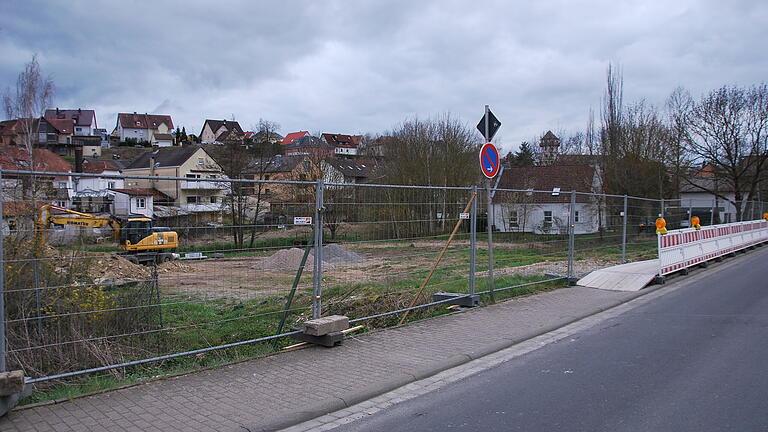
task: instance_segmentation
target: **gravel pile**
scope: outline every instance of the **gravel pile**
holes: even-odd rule
[[[265,270],[297,270],[301,262],[305,249],[293,248],[281,250],[261,261],[257,266],[258,269]],[[323,262],[332,265],[341,265],[361,263],[365,260],[361,255],[348,250],[337,244],[331,244],[323,247]],[[314,265],[314,254],[310,252],[305,265],[305,271],[313,271]]]

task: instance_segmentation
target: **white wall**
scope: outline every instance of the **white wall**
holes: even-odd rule
[[[120,137],[121,141],[125,141],[126,139],[131,138],[135,139],[138,141],[149,141],[150,139],[147,129],[125,128],[121,128],[120,133]]]
[[[113,209],[112,213],[117,216],[128,216],[143,215],[150,218],[153,217],[153,205],[152,196],[130,196],[127,194],[119,192],[114,192]],[[145,199],[145,206],[142,208],[139,207],[139,199]]]
[[[681,192],[680,196],[681,202],[681,207],[686,208],[703,208],[712,209],[715,204],[718,209],[720,223],[734,222],[736,214],[736,206],[730,201],[735,200],[735,193],[722,193],[728,200],[717,198],[712,194],[705,192]],[[702,222],[708,224],[711,222],[705,218]]]
[[[91,177],[84,177],[86,178],[81,178],[77,181],[76,192],[81,192],[86,190],[97,191],[103,191],[114,188],[121,189],[125,187],[123,179],[111,179]],[[104,171],[103,174],[108,175],[119,175],[119,171]]]
[[[492,217],[493,223],[497,229],[503,232],[527,232],[541,234],[567,234],[569,203],[502,203],[492,205]],[[575,224],[575,234],[593,233],[599,231],[599,218],[597,205],[593,203],[577,203],[575,211],[578,212],[578,220]],[[552,211],[552,222],[548,231],[544,222],[545,211]],[[510,224],[510,216],[516,210],[518,222],[516,227]]]

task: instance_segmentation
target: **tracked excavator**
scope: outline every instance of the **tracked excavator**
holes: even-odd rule
[[[47,230],[56,225],[67,225],[97,228],[110,227],[119,249],[116,253],[134,263],[148,265],[170,261],[178,258],[178,254],[172,253],[178,246],[178,234],[165,227],[154,227],[151,219],[144,217],[130,217],[122,219],[111,216],[99,216],[76,211],[53,205],[47,204],[40,208],[35,225],[35,243],[38,251],[42,250],[42,246],[47,242]]]

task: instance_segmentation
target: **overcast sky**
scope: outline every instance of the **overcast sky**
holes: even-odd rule
[[[61,108],[95,108],[100,128],[114,129],[117,111],[171,114],[176,124],[197,135],[205,118],[236,118],[246,130],[263,118],[280,123],[281,133],[302,130],[343,133],[383,133],[412,115],[424,118],[448,111],[473,128],[487,103],[503,124],[496,139],[506,151],[547,130],[583,131],[590,107],[599,108],[609,61],[623,68],[626,100],[643,98],[659,106],[676,86],[683,85],[695,95],[726,84],[749,85],[762,82],[768,69],[766,46],[767,1],[596,1],[588,2],[558,1],[520,2],[422,0],[306,1],[76,1],[0,0],[0,85],[11,86],[24,65],[37,52],[43,73],[52,75],[57,88],[55,104]]]

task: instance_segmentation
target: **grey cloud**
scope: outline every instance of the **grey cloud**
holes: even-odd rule
[[[293,130],[331,130],[343,132],[383,132],[413,114],[425,117],[447,110],[473,126],[487,102],[501,118],[503,144],[509,148],[547,129],[583,129],[590,106],[598,108],[608,61],[619,62],[624,68],[627,99],[644,97],[658,106],[675,86],[683,84],[695,94],[727,83],[750,84],[762,80],[768,58],[758,45],[765,38],[768,7],[759,1],[738,1],[622,2],[602,0],[585,5],[563,0],[551,2],[463,1],[307,1],[263,2],[241,1],[199,2],[138,1],[102,2],[71,1],[63,4],[36,0],[0,5],[0,46],[7,54],[0,66],[0,82],[11,83],[32,53],[39,52],[42,68],[53,75],[58,88],[58,106],[89,106],[98,109],[100,125],[112,126],[116,111],[166,111],[189,130],[197,130],[205,118],[225,118],[233,114],[246,125],[255,124],[260,117],[280,122],[285,132]]]

